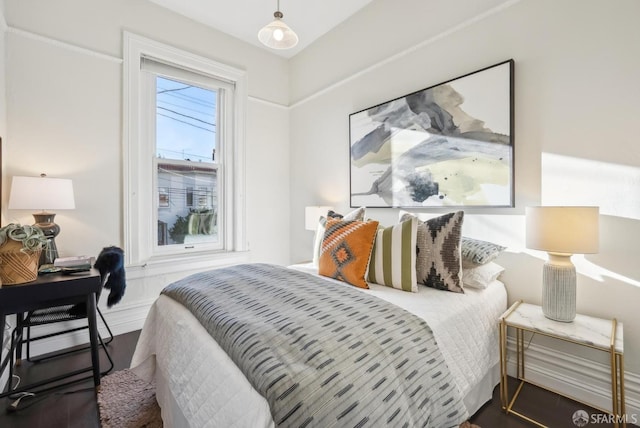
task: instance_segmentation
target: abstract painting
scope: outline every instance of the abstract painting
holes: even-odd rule
[[[514,207],[513,132],[513,78],[514,60],[508,60],[349,115],[350,133],[350,206],[413,208],[428,207]]]

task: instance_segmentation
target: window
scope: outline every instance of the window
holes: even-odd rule
[[[179,258],[185,255],[238,252],[246,250],[244,234],[244,150],[243,133],[245,86],[245,76],[243,71],[125,32],[125,150],[127,154],[125,168],[125,235],[130,264],[143,264],[156,259]]]
[[[193,187],[188,187],[190,186],[186,187],[186,195],[185,204],[187,207],[191,207],[193,206],[194,194]]]
[[[156,131],[145,136],[154,148],[154,178],[159,196],[156,220],[158,224],[157,247],[195,245],[202,247],[205,243],[209,249],[222,249],[225,230],[219,227],[218,220],[225,219],[217,214],[223,207],[218,202],[218,195],[222,193],[218,172],[222,165],[219,158],[215,159],[216,147],[221,154],[231,142],[224,140],[226,133],[225,112],[232,109],[234,85],[216,78],[201,75],[144,57],[141,64],[143,85],[146,90],[142,98],[146,103],[142,116],[143,122],[155,125],[148,128]],[[166,252],[166,249],[156,249],[156,252]],[[186,197],[190,189],[190,202]],[[194,185],[197,190],[194,198]]]

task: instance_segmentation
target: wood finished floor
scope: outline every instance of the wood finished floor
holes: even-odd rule
[[[23,401],[20,411],[9,413],[5,410],[12,400],[6,398],[0,399],[0,428],[100,428],[96,399],[92,386],[93,381],[89,380],[59,389],[29,401]],[[589,414],[597,412],[581,404],[532,386],[527,386],[519,396],[517,409],[550,427],[575,427],[572,421],[572,416],[575,411],[585,409]],[[32,364],[24,362],[20,370],[24,382],[32,382],[59,373],[88,365],[90,361],[89,352],[85,351],[76,354],[51,360],[45,363]],[[491,401],[484,405],[470,420],[483,428],[526,428],[535,426],[513,415],[505,415],[500,408],[499,392],[497,386]],[[110,353],[114,361],[115,366],[114,370],[128,368],[139,335],[138,331],[117,336],[109,346]],[[588,427],[606,428],[613,425],[605,424],[587,424]],[[107,362],[101,356],[101,367],[106,367]],[[90,390],[81,391],[86,388]]]

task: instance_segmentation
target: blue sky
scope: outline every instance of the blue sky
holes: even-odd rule
[[[157,76],[157,121],[156,125],[157,153],[158,157],[170,159],[188,159],[199,162],[212,162],[212,151],[215,147],[216,133],[216,93],[217,92]]]

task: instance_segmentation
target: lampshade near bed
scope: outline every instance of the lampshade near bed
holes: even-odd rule
[[[546,317],[556,321],[571,322],[576,317],[576,270],[571,260],[573,254],[589,254],[598,252],[599,236],[599,229],[598,225],[599,207],[577,206],[539,206],[541,207],[526,207],[526,244],[527,248],[547,251],[549,258],[543,267],[542,306],[543,312]]]
[[[305,209],[305,229],[308,230],[314,231],[317,229],[319,218],[322,216],[326,216],[328,211],[333,208],[329,206],[306,206]]]

